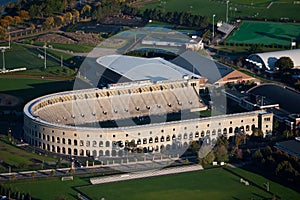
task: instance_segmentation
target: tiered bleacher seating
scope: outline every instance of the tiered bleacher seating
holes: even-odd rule
[[[106,89],[99,91],[91,91],[70,94],[41,102],[38,109],[34,109],[35,114],[37,115],[42,119],[46,119],[51,122],[65,124],[74,124],[74,122],[81,124],[104,121],[121,119],[133,117],[137,117],[170,113],[177,112],[181,110],[189,110],[205,107],[194,88],[188,85],[187,82],[170,82],[172,83],[160,84],[156,84],[139,87],[115,89]]]

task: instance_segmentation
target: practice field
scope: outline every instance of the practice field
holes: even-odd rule
[[[39,51],[35,48],[31,47],[27,47],[20,45],[12,44],[11,49],[5,51],[5,64],[7,69],[11,69],[25,67],[28,69],[44,68],[44,59],[43,59],[37,55],[44,56],[43,50],[43,48],[41,52]],[[47,67],[59,66],[61,64],[57,61],[54,61],[51,57],[47,58]],[[0,56],[0,65],[2,69],[3,58],[4,57]]]
[[[229,2],[228,9],[228,16],[230,21],[235,18],[244,17],[249,17],[259,19],[270,19],[278,20],[282,18],[287,18],[290,20],[300,20],[299,9],[300,11],[300,4],[294,4],[294,0],[283,0],[279,2],[275,1],[261,0],[233,0]],[[221,1],[201,0],[165,0],[163,1],[152,1],[149,3],[144,3],[141,7],[142,10],[149,8],[154,10],[154,8],[167,11],[175,11],[179,12],[183,11],[185,12],[189,12],[193,14],[207,16],[212,20],[212,15],[215,14],[215,22],[219,20],[225,21],[226,15],[226,0]],[[273,3],[270,5],[271,1]]]
[[[0,78],[0,93],[2,93],[12,95],[18,97],[22,99],[24,104],[25,103],[34,98],[44,95],[56,92],[67,90],[72,90],[73,86],[73,82],[71,81],[57,81],[37,79],[28,79],[6,78]]]
[[[243,21],[240,26],[226,41],[228,43],[234,43],[239,44],[237,43],[252,44],[261,44],[268,45],[277,44],[281,45],[290,46],[292,40],[295,41],[299,37],[300,31],[300,24],[281,23],[271,22],[261,22],[247,21]]]
[[[67,199],[77,199],[77,193],[79,192],[90,199],[99,200],[103,198],[112,200],[117,199],[136,199],[140,200],[155,199],[262,199],[271,198],[273,193],[282,199],[300,199],[300,194],[288,188],[268,180],[261,176],[241,169],[229,169],[230,171],[221,168],[213,169],[187,173],[163,176],[108,184],[96,185],[90,185],[89,179],[76,176],[74,181],[62,181],[58,178],[8,182],[4,184],[10,186],[14,190],[29,192],[34,199],[51,200],[63,195]],[[266,191],[263,184],[269,181],[271,194]],[[250,185],[246,186],[240,182],[240,177],[249,181]]]
[[[250,180],[250,186],[246,186],[240,182],[240,177],[230,172],[223,169],[211,169],[209,170],[172,175],[148,178],[122,182],[81,187],[76,189],[91,199],[100,199],[104,197],[106,199],[141,199],[145,200],[160,199],[236,199],[264,199],[272,197],[272,194],[266,192],[263,185],[267,181],[262,177],[240,169],[229,169],[236,173],[237,173],[245,179]],[[283,199],[296,199],[300,197],[300,195],[293,191],[278,184],[271,182],[271,191]]]

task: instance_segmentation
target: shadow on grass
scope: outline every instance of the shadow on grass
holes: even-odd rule
[[[265,191],[267,190],[263,187],[259,185],[254,182],[251,181],[247,179],[247,180],[250,184],[251,185],[252,185],[260,189],[261,190],[262,190],[267,193],[271,195],[275,195],[271,192]],[[237,173],[233,171],[228,168],[224,168],[224,170],[240,178],[241,178],[245,179],[246,178]],[[276,194],[276,198],[279,198],[281,197],[278,197]]]
[[[11,90],[3,92],[4,93],[11,95],[16,96],[22,99],[22,103],[18,106],[14,108],[23,108],[26,103],[31,100],[38,97],[49,94],[63,91],[72,90],[74,82],[72,81],[55,81],[51,82],[44,82],[38,83],[28,84],[24,81],[24,86],[28,86],[32,88],[27,88],[15,90]]]

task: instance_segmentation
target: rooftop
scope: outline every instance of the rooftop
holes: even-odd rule
[[[270,100],[279,104],[280,108],[285,110],[286,111],[291,114],[299,114],[300,112],[300,108],[299,104],[300,100],[300,93],[291,89],[273,84],[264,84],[255,87],[249,90],[247,93],[258,95],[265,97]]]
[[[195,52],[189,51],[187,51],[182,54],[174,59],[172,62],[173,63],[183,68],[200,76],[207,78],[209,83],[214,83],[216,82],[230,73],[234,71],[234,70],[225,65],[224,65],[213,60],[205,57]]]
[[[120,55],[110,55],[108,56],[104,56],[97,59],[97,63],[106,68],[132,81],[148,80],[152,80],[154,82],[165,80],[173,80],[180,79],[186,76],[191,76],[200,77],[191,72],[176,65],[161,58],[148,58],[136,57]]]

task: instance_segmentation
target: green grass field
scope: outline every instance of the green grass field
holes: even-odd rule
[[[300,29],[300,24],[281,23],[269,22],[261,22],[247,21],[243,21],[240,26],[226,41],[228,43],[234,43],[259,44],[263,44],[267,45],[276,44],[288,46],[291,44],[291,40],[295,41],[299,37]]]
[[[47,43],[47,45],[51,45],[54,48],[63,50],[70,51],[77,53],[82,53],[91,52],[93,50],[94,46],[89,45],[77,44],[68,44],[52,43]],[[33,42],[35,43],[31,43],[31,44],[39,46],[44,46],[44,43],[42,42]]]
[[[232,0],[229,4],[229,11],[228,15],[230,20],[236,17],[253,17],[259,19],[273,19],[277,20],[281,18],[287,18],[291,19],[300,20],[299,9],[300,11],[300,4],[294,4],[292,0],[282,0],[283,3],[274,3],[270,8],[266,8],[270,1],[266,0]],[[185,11],[190,12],[193,14],[208,16],[212,19],[212,15],[216,14],[215,21],[220,20],[225,21],[226,13],[226,0],[221,1],[201,0],[163,0],[167,3],[165,5],[161,3],[161,1],[153,1],[149,3],[144,4],[141,9],[143,10],[147,8],[154,8],[169,11]],[[251,6],[252,1],[254,6]]]
[[[37,161],[41,161],[39,162],[42,163],[42,161],[47,162],[55,162],[58,160],[57,159],[41,156],[38,155],[33,153],[22,150],[5,142],[6,141],[1,138],[0,143],[0,160],[2,160],[7,164],[10,166],[12,171],[16,171],[16,168],[20,170],[22,170],[40,167],[38,166],[40,165],[36,165]],[[8,169],[3,167],[4,166],[0,165],[0,172],[3,173],[8,172]]]
[[[262,176],[240,169],[230,169],[230,172],[220,168],[202,171],[164,176],[106,184],[98,185],[90,185],[88,178],[75,177],[74,181],[65,181],[63,182],[56,178],[40,180],[20,181],[6,183],[16,190],[29,192],[34,198],[43,199],[54,199],[58,196],[63,195],[69,199],[76,199],[78,191],[93,200],[99,200],[103,197],[106,199],[136,199],[140,200],[155,199],[260,199],[271,198],[273,193],[283,199],[300,199],[300,194],[286,187],[270,181],[271,194],[265,191],[263,184],[269,181]],[[246,186],[240,183],[240,176],[250,181],[250,186]]]
[[[24,103],[34,98],[44,95],[56,92],[67,90],[72,90],[73,88],[73,81],[57,81],[38,79],[27,79],[21,78],[23,79],[13,78],[0,78],[0,93],[4,93],[19,97],[23,99]]]
[[[243,176],[246,180],[253,180],[255,184],[250,184],[250,186],[246,186],[240,183],[240,178],[237,176],[222,169],[213,169],[211,170],[203,170],[205,171],[187,173],[136,180],[131,181],[83,187],[79,188],[80,191],[91,199],[100,199],[103,197],[106,199],[145,199],[143,200],[152,199],[230,199],[263,199],[272,197],[273,196],[264,190],[263,185],[267,180],[260,176],[239,169],[233,170],[236,173]],[[272,182],[271,184],[272,190],[270,190],[283,199],[295,199],[300,198],[300,195],[289,189]]]
[[[39,58],[38,55],[39,54],[43,55],[43,53],[38,51],[34,48],[27,47],[20,45],[12,44],[11,49],[5,51],[5,58],[6,68],[9,69],[25,67],[28,69],[44,68],[44,59]],[[47,60],[47,66],[50,67],[57,66],[60,64],[49,57]],[[0,65],[2,69],[3,58],[4,57],[0,56]]]

